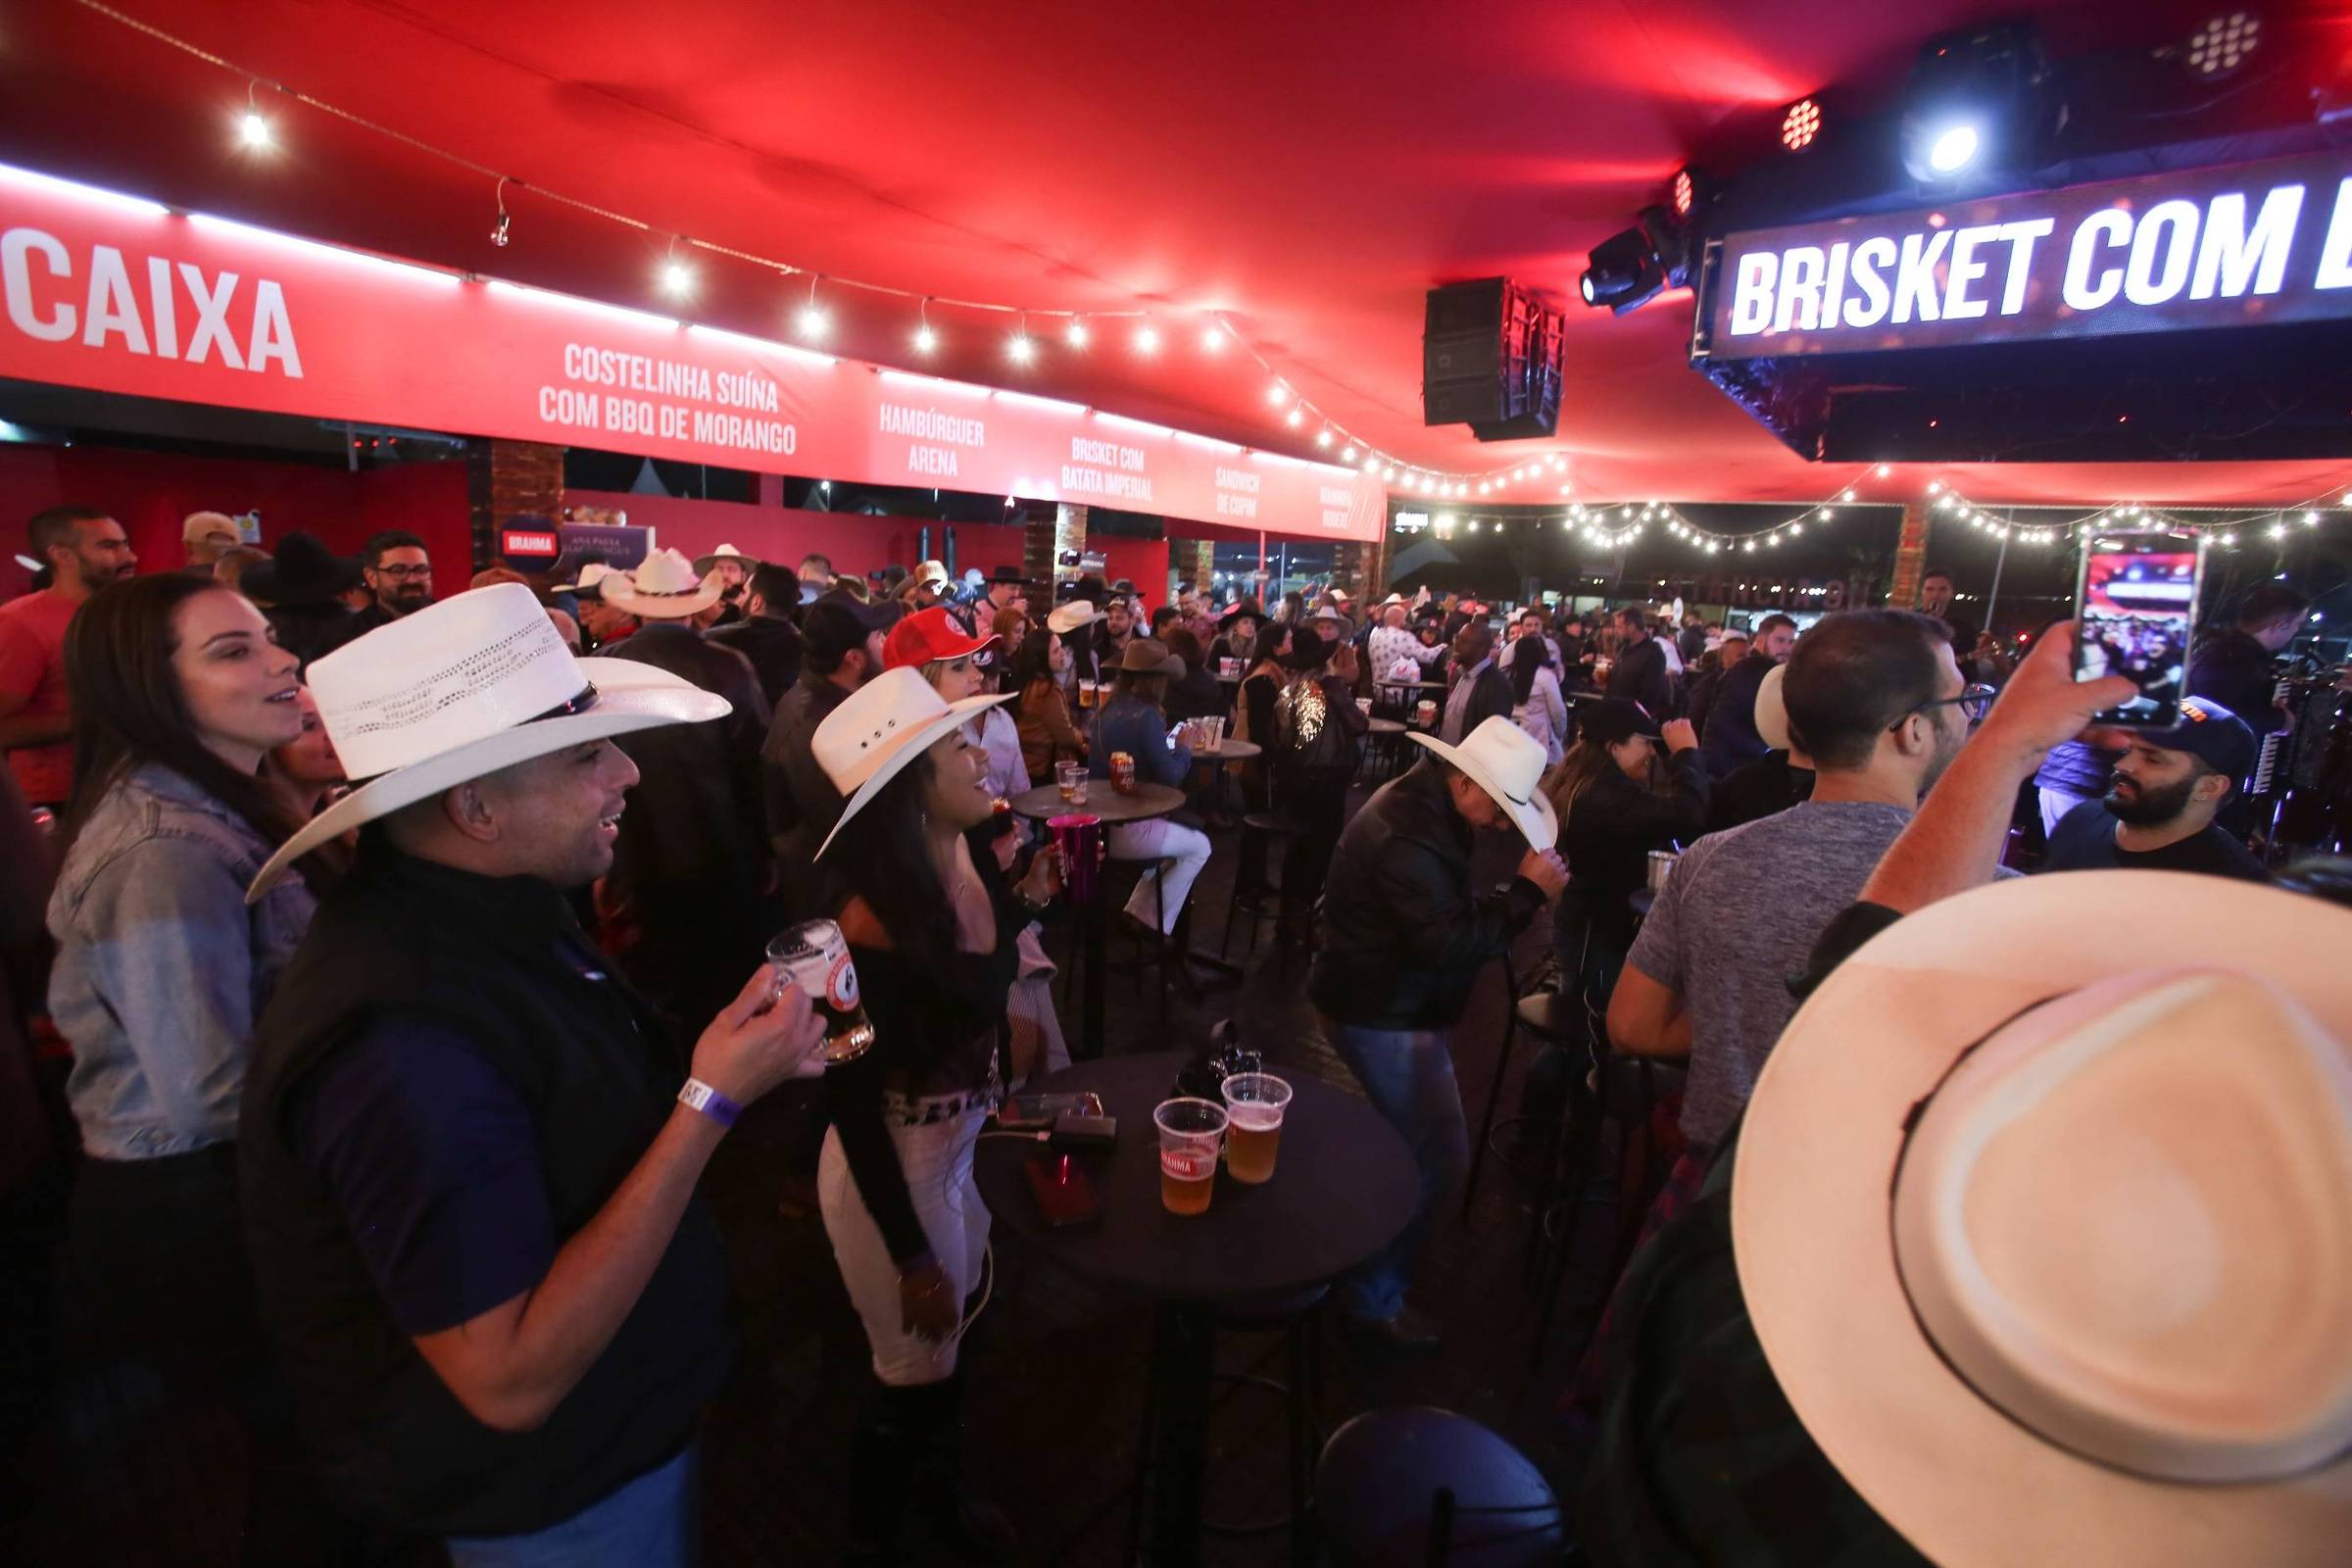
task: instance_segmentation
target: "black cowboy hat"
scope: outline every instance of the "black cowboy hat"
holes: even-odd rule
[[[1021,568],[1015,565],[1002,564],[994,569],[987,580],[993,584],[1026,585],[1029,579]]]
[[[297,531],[285,536],[272,559],[252,565],[240,579],[240,588],[252,599],[273,606],[293,606],[327,602],[364,582],[363,568],[357,560],[336,557],[311,533]]]
[[[1229,630],[1240,618],[1249,617],[1261,622],[1266,618],[1264,612],[1253,599],[1245,598],[1223,613],[1216,622],[1218,630]]]
[[[1280,666],[1293,672],[1308,672],[1322,667],[1329,660],[1335,648],[1335,641],[1310,625],[1294,626],[1291,646],[1279,658]]]

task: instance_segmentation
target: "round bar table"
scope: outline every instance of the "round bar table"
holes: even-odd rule
[[[1380,1251],[1403,1229],[1419,1198],[1419,1177],[1408,1146],[1367,1102],[1272,1062],[1268,1066],[1293,1086],[1273,1178],[1258,1186],[1237,1183],[1220,1167],[1208,1211],[1188,1217],[1169,1213],[1162,1204],[1154,1106],[1173,1095],[1184,1053],[1154,1053],[1081,1063],[1038,1082],[1031,1093],[1096,1092],[1118,1128],[1114,1147],[1070,1155],[1086,1168],[1102,1213],[1099,1222],[1055,1229],[1045,1224],[1023,1170],[1031,1157],[1061,1158],[1034,1143],[995,1137],[981,1142],[975,1163],[977,1185],[998,1223],[1044,1256],[1091,1281],[1152,1299],[1154,1317],[1142,1544],[1145,1563],[1187,1566],[1198,1561],[1217,1302],[1295,1295],[1339,1279]]]
[[[1084,804],[1063,801],[1057,784],[1049,783],[1010,797],[1008,804],[1017,814],[1042,822],[1066,814],[1090,814],[1099,817],[1105,827],[1163,816],[1184,807],[1185,793],[1174,787],[1139,780],[1132,794],[1119,794],[1106,779],[1090,779]],[[1106,903],[1099,886],[1096,898],[1079,907],[1080,936],[1083,952],[1080,980],[1082,1002],[1080,1054],[1100,1057],[1104,1042],[1105,982],[1107,916]]]

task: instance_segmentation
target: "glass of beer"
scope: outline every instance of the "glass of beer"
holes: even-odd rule
[[[830,919],[815,919],[789,928],[770,940],[765,953],[781,981],[799,983],[827,1026],[823,1054],[827,1065],[846,1063],[861,1057],[872,1046],[875,1032],[863,1008],[856,969],[840,926]]]
[[[1235,1180],[1254,1185],[1269,1180],[1274,1172],[1285,1112],[1294,1091],[1284,1080],[1266,1073],[1243,1073],[1224,1078],[1221,1090],[1230,1119],[1225,1142],[1226,1166]]]
[[[1226,1108],[1204,1100],[1181,1098],[1163,1102],[1154,1110],[1154,1121],[1159,1135],[1162,1203],[1171,1214],[1196,1215],[1208,1210],[1218,1162],[1219,1147],[1230,1121]]]
[[[1055,778],[1060,799],[1067,804],[1081,804],[1084,798],[1082,788],[1087,775],[1086,764],[1076,761],[1062,761],[1055,764]]]

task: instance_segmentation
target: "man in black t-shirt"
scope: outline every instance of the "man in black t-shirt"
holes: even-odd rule
[[[2167,731],[2114,732],[2130,743],[2117,762],[2107,795],[2070,810],[2052,830],[2044,871],[2135,868],[2187,871],[2267,881],[2267,872],[2245,846],[2213,821],[2253,760],[2256,741],[2247,725],[2228,710],[2206,699],[2184,699],[2180,724]]]

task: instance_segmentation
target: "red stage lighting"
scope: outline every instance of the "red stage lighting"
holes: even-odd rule
[[[1815,139],[1822,123],[1822,112],[1816,100],[1806,98],[1790,106],[1785,114],[1781,129],[1781,138],[1785,147],[1792,153],[1805,151]]]

